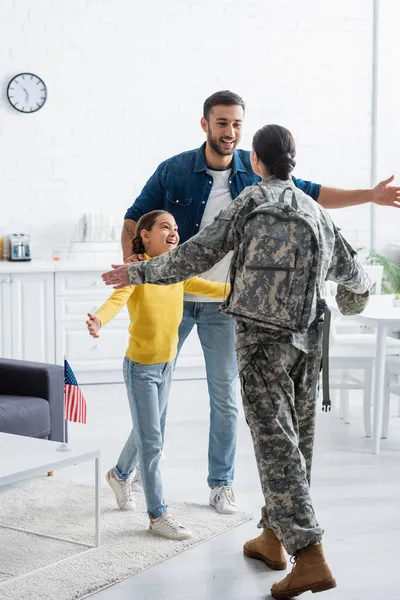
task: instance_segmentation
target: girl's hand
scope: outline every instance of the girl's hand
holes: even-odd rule
[[[99,319],[96,315],[89,313],[88,314],[88,319],[86,322],[87,327],[90,335],[95,338],[99,338],[99,337],[98,333],[101,327],[101,324]]]

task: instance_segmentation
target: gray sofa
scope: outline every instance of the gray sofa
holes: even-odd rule
[[[58,441],[68,441],[64,437],[64,368],[58,365],[5,359],[0,359],[0,432],[15,434]]]

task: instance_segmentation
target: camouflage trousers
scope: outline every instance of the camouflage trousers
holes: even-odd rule
[[[321,355],[321,343],[319,338],[316,348],[307,354],[289,343],[280,343],[259,335],[257,343],[237,349],[244,413],[251,432],[265,504],[262,510],[261,528],[272,528],[289,554],[293,555],[299,550],[310,544],[321,541],[323,532],[316,519],[309,488],[314,439],[317,386]]]

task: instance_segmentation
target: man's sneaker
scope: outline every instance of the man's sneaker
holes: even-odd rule
[[[150,523],[149,530],[153,533],[170,539],[177,540],[183,540],[192,537],[193,533],[182,525],[175,519],[171,515],[166,516],[164,515],[155,519],[150,518]]]
[[[142,483],[141,474],[139,466],[136,469],[135,473],[130,481],[131,481],[131,487],[133,491],[143,491],[143,487]]]
[[[209,503],[211,506],[215,508],[218,513],[223,514],[232,514],[238,512],[239,510],[235,502],[235,497],[231,486],[221,486],[217,487],[211,488]]]
[[[118,506],[121,510],[135,510],[135,505],[131,484],[132,484],[131,478],[127,480],[120,479],[116,476],[114,467],[107,472],[106,477],[107,482],[115,493],[116,499]]]

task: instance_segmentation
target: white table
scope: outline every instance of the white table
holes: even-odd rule
[[[95,545],[77,541],[39,533],[6,525],[2,525],[0,520],[0,526],[6,528],[35,534],[43,537],[65,541],[84,546],[89,549],[99,546],[100,542],[100,485],[99,481],[100,457],[100,450],[84,444],[62,444],[58,442],[38,439],[29,437],[0,433],[0,486],[6,485],[26,480],[39,475],[45,475],[48,471],[55,470],[89,460],[95,460]],[[13,580],[26,576],[22,575]],[[59,562],[69,559],[63,559]]]
[[[392,296],[388,295],[371,295],[369,303],[364,312],[358,315],[346,316],[341,315],[341,318],[361,323],[361,324],[373,327],[377,330],[377,339],[375,357],[375,379],[373,397],[374,409],[373,432],[373,451],[375,455],[379,453],[382,428],[383,414],[385,372],[387,337],[389,329],[400,328],[400,307],[394,307],[392,303]],[[338,308],[334,298],[325,298],[330,309],[338,313]]]

